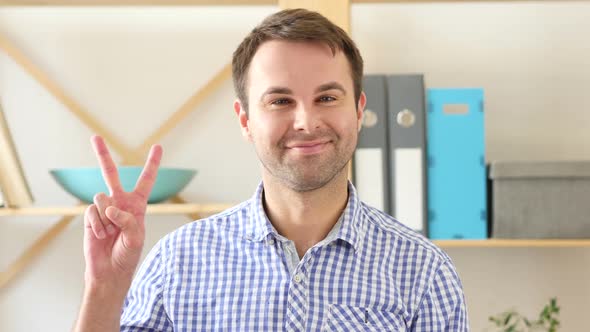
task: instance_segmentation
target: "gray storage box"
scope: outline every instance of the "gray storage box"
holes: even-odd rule
[[[490,175],[493,188],[492,237],[499,238],[590,238],[590,161],[581,162],[500,162],[491,164]]]

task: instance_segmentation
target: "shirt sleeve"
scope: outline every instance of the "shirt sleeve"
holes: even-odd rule
[[[120,322],[120,331],[128,332],[151,331],[173,332],[173,326],[168,316],[164,306],[163,295],[165,276],[165,268],[162,257],[162,245],[160,241],[150,252],[146,257],[133,281],[124,303],[123,310]]]
[[[411,331],[416,331],[441,332],[445,331],[460,332],[469,331],[467,309],[460,279],[453,266],[450,261],[445,261],[440,267],[436,273],[430,286],[427,290],[422,300],[412,326]]]

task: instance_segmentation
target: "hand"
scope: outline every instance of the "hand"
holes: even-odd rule
[[[144,168],[132,192],[125,192],[120,183],[117,168],[111,157],[106,144],[100,136],[93,136],[91,141],[100,165],[103,177],[110,192],[110,197],[103,193],[96,194],[93,203],[86,209],[84,217],[84,254],[86,262],[86,270],[85,275],[87,286],[105,288],[117,288],[126,293],[140,258],[145,238],[145,213],[149,196],[156,178],[162,154],[162,148],[158,145],[152,146]]]

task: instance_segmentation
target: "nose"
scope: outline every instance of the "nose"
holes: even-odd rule
[[[321,115],[313,106],[301,103],[296,109],[294,113],[294,130],[299,131],[312,132],[320,128],[322,124]]]

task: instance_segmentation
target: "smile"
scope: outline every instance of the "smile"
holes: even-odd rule
[[[331,141],[326,141],[322,142],[311,142],[299,143],[293,144],[287,147],[289,149],[297,152],[303,154],[314,154],[318,153],[322,151],[327,147],[330,142]]]

